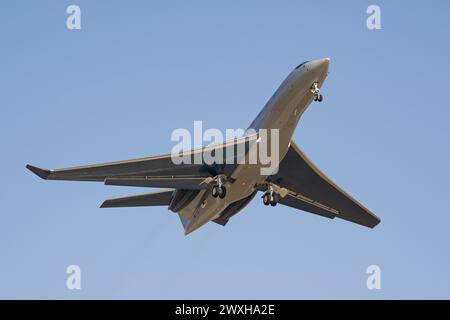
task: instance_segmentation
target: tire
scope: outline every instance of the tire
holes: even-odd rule
[[[323,98],[323,96],[321,95],[318,96],[318,101],[321,102],[322,102]]]
[[[219,196],[219,190],[218,186],[214,186],[212,189],[212,195],[215,199],[216,198]]]
[[[270,204],[269,196],[268,194],[264,194],[263,199],[263,203],[266,207],[267,206]]]
[[[223,186],[219,187],[221,188],[217,187],[218,191],[218,195],[222,200],[225,197],[226,193],[226,188]]]

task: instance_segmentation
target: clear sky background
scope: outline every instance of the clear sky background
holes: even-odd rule
[[[449,151],[450,5],[448,1],[159,1],[3,1],[0,5],[0,141],[2,177],[0,197],[0,298],[189,298],[288,298],[450,298],[450,262]],[[177,215],[163,207],[145,208],[99,209],[99,205],[107,198],[150,192],[146,189],[104,186],[100,183],[43,181],[24,168],[29,163],[49,169],[168,153],[174,144],[169,137],[174,128],[192,129],[194,120],[203,120],[205,128],[246,128],[289,72],[302,61],[330,56],[330,74],[323,88],[324,102],[310,105],[293,137],[316,165],[340,186],[383,219],[380,225],[372,230],[338,219],[330,220],[282,206],[266,207],[258,197],[225,227],[210,223],[186,237]],[[70,31],[66,28],[66,7],[72,3],[82,7],[82,30]],[[366,6],[375,3],[381,7],[382,30],[369,31],[366,26]],[[66,267],[74,263],[82,267],[82,290],[66,289]],[[366,268],[374,263],[382,269],[382,290],[366,289]]]

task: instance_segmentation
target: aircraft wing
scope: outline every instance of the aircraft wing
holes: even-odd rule
[[[279,203],[330,218],[337,217],[346,220],[368,227],[373,228],[380,222],[379,218],[346,193],[335,184],[311,162],[292,140],[291,145],[285,157],[281,162],[279,166],[279,170],[277,174],[269,177],[269,180],[280,187],[288,189],[289,193],[284,197],[280,197]]]
[[[230,176],[236,166],[237,160],[240,154],[238,150],[246,150],[238,147],[241,146],[248,147],[248,144],[256,139],[256,137],[248,136],[239,139],[209,147],[202,148],[185,152],[183,154],[184,163],[175,163],[170,154],[124,161],[112,162],[54,170],[47,170],[29,165],[26,165],[28,169],[40,177],[47,180],[97,181],[103,182],[108,185],[138,186],[149,187],[195,189],[201,189],[205,187],[201,184],[206,178],[220,174]],[[219,149],[222,153],[221,161],[212,165],[208,165],[204,160],[204,154],[208,155],[217,154]]]
[[[82,166],[53,170],[45,170],[27,164],[27,168],[40,177],[47,180],[61,180],[84,181],[98,181],[102,182],[109,181],[113,183],[115,180],[128,178],[130,180],[145,180],[146,177],[166,177],[176,176],[183,177],[188,176],[205,177],[209,176],[207,169],[200,164],[183,164],[177,165],[173,162],[170,154],[166,155],[129,160]]]

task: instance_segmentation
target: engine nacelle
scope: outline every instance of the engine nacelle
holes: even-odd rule
[[[178,212],[180,211],[188,205],[197,195],[200,191],[201,190],[192,190],[179,189],[175,190],[170,203],[168,209],[174,212]]]
[[[237,213],[241,210],[253,199],[257,192],[256,190],[254,193],[247,197],[232,203],[225,208],[221,214],[219,218],[215,219],[214,221],[222,225],[225,225],[231,217]]]

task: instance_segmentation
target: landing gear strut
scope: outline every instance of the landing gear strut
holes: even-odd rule
[[[314,94],[313,99],[315,101],[321,102],[323,99],[322,93],[321,95],[320,93],[320,89],[317,82],[314,82],[312,86],[311,87],[310,91]]]
[[[275,206],[277,204],[277,200],[278,196],[274,191],[272,186],[269,186],[268,190],[266,191],[262,197],[263,199],[263,204],[267,206],[270,204],[271,206]]]
[[[217,179],[217,184],[213,186],[212,191],[212,196],[216,198],[218,197],[222,199],[225,197],[226,193],[226,189],[224,185],[220,176],[218,176]]]

